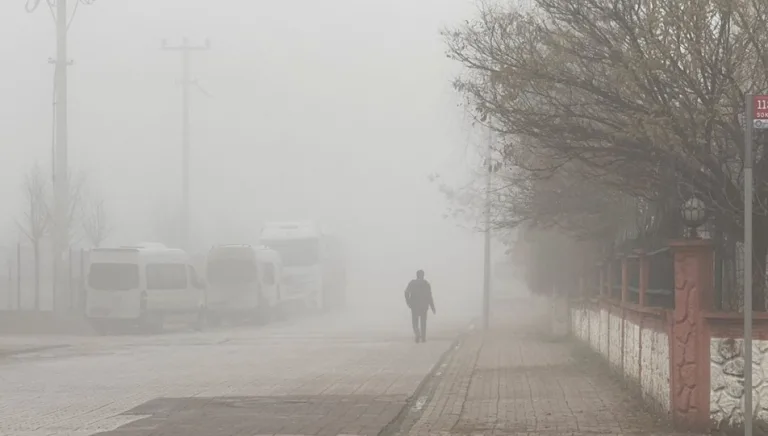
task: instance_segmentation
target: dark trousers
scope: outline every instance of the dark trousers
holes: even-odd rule
[[[411,308],[412,316],[412,320],[413,330],[415,335],[417,339],[426,340],[427,316],[427,309],[421,309]]]

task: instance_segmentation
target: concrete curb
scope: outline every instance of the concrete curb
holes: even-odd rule
[[[32,353],[54,349],[66,348],[70,346],[62,344],[63,345],[51,345],[31,347],[22,347],[15,349],[7,350],[9,349],[0,349],[0,359],[6,358],[19,355]]]
[[[465,330],[461,331],[446,350],[442,354],[408,399],[403,407],[396,417],[385,426],[378,434],[378,436],[393,436],[401,433],[402,427],[405,421],[414,408],[429,386],[432,381],[436,378],[439,370],[452,354],[456,352],[468,336],[474,332],[480,320],[475,319],[469,324]],[[432,398],[427,398],[425,404],[429,402]]]

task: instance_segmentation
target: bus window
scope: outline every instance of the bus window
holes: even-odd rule
[[[215,285],[240,285],[250,283],[258,279],[257,269],[253,261],[249,259],[219,259],[210,261],[207,267],[208,283]]]
[[[135,289],[139,287],[139,272],[138,265],[126,263],[93,263],[90,267],[88,282],[89,287],[95,290],[106,291],[122,291]]]
[[[275,278],[274,265],[270,263],[266,263],[268,264],[264,264],[264,283],[267,285],[271,285],[275,284]]]
[[[155,263],[146,265],[147,290],[175,290],[187,288],[187,276],[186,265],[182,264],[160,263]]]
[[[193,287],[200,289],[204,288],[204,282],[197,273],[196,269],[191,265],[187,265],[187,268],[189,272],[189,278]]]

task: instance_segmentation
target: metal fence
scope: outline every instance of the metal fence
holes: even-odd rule
[[[645,307],[660,307],[673,309],[675,304],[674,291],[674,257],[668,246],[645,254],[645,258],[648,263],[648,282],[645,294]],[[626,257],[627,269],[627,288],[626,303],[640,304],[640,286],[641,268],[639,255],[631,255]],[[610,292],[609,297],[618,301],[622,299],[622,259],[618,258],[611,261],[610,266]]]
[[[646,306],[662,307],[670,309],[674,309],[675,305],[675,282],[674,257],[670,248],[666,247],[646,254],[646,257],[649,263],[649,269],[648,286],[646,292]]]
[[[0,310],[32,310],[70,312],[80,310],[83,302],[83,279],[89,251],[84,249],[71,249],[63,254],[65,261],[65,270],[55,275],[52,251],[48,246],[41,246],[36,261],[33,246],[19,243],[14,247],[7,247],[0,255]]]
[[[713,242],[715,258],[714,276],[715,308],[727,311],[738,311],[742,310],[744,305],[743,295],[744,253],[744,243],[732,240],[715,233],[713,236]]]

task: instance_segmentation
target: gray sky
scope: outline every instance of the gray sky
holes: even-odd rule
[[[466,157],[474,155],[477,140],[449,82],[459,69],[445,58],[439,29],[467,18],[476,10],[467,0],[301,0],[265,1],[243,0],[101,0],[88,7],[80,7],[70,30],[70,133],[71,166],[88,174],[89,186],[105,198],[116,229],[112,244],[147,240],[161,204],[175,207],[180,191],[180,88],[174,82],[181,76],[180,54],[160,50],[162,38],[175,45],[186,35],[195,43],[211,38],[212,50],[192,55],[193,74],[213,97],[192,93],[192,193],[194,227],[199,244],[233,241],[257,234],[260,220],[316,217],[332,223],[345,237],[352,258],[352,281],[371,283],[372,291],[400,291],[415,269],[423,267],[436,285],[464,290],[482,285],[482,238],[456,228],[455,223],[441,219],[446,204],[426,176],[434,172],[466,178]],[[0,204],[20,206],[19,185],[26,170],[36,161],[50,166],[51,104],[53,68],[46,60],[55,54],[53,22],[44,3],[33,15],[24,13],[24,0],[0,2],[2,73],[0,84]],[[15,240],[12,215],[3,223],[5,243]]]

